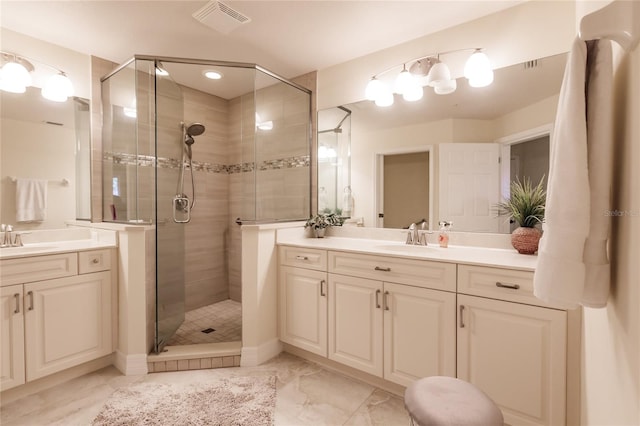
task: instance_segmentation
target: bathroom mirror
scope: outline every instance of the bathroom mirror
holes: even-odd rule
[[[89,103],[87,99],[75,97],[61,103],[49,101],[42,97],[38,87],[28,87],[25,93],[0,92],[1,112],[1,131],[0,148],[2,180],[0,220],[4,223],[16,224],[17,229],[46,228],[60,228],[65,226],[64,221],[75,219],[90,220],[90,116]],[[45,179],[49,181],[47,187],[47,215],[45,221],[29,223],[16,223],[16,183],[12,178],[22,178]]]
[[[510,233],[511,226],[505,218],[498,218],[493,203],[508,195],[510,180],[514,177],[529,177],[534,183],[548,173],[548,147],[567,55],[561,54],[495,70],[495,78],[492,85],[482,88],[470,88],[465,78],[457,79],[457,91],[448,95],[437,95],[427,86],[421,101],[407,102],[397,95],[391,107],[382,108],[369,101],[362,101],[342,106],[351,111],[351,187],[355,204],[354,217],[363,217],[365,226],[406,227],[411,223],[427,219],[430,230],[438,229],[437,223],[441,220],[453,220],[453,231]],[[456,146],[454,151],[467,150],[459,156],[485,156],[471,151],[478,146],[491,152],[495,162],[492,168],[497,177],[490,182],[493,199],[470,205],[468,198],[473,196],[451,188],[484,187],[474,180],[474,184],[454,185],[456,175],[448,182],[442,173],[457,174],[442,163],[442,155],[451,155],[448,146]],[[394,166],[395,188],[426,187],[426,191],[409,190],[403,197],[414,210],[390,224],[385,222],[384,197],[385,180],[384,159],[396,155],[412,158],[420,158],[428,171],[418,174],[410,167]],[[477,225],[466,217],[467,211],[475,209],[491,210],[493,222],[491,226]],[[419,197],[427,198],[416,211],[415,201]]]
[[[318,170],[318,213],[333,213],[345,217],[351,217],[352,209],[350,170],[351,110],[342,106],[318,111],[318,130],[317,134],[318,148],[317,154]]]

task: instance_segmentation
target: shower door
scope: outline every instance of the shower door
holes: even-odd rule
[[[150,93],[154,94],[153,99],[155,110],[153,127],[155,131],[155,157],[156,235],[156,309],[155,351],[160,352],[183,322],[185,317],[185,223],[179,223],[174,220],[173,199],[176,194],[180,171],[180,163],[184,146],[182,128],[184,103],[181,87],[168,75],[162,75],[155,72],[156,62],[151,80],[155,86],[148,88]]]

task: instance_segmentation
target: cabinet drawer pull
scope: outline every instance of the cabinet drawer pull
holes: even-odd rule
[[[376,291],[376,308],[380,309],[381,307],[379,301],[379,296],[382,290],[378,289]]]
[[[516,284],[508,284],[500,282],[496,282],[496,286],[501,288],[505,288],[517,290],[520,288],[520,285]]]
[[[15,293],[14,295],[16,306],[14,312],[16,314],[20,313],[20,295],[19,293]]]
[[[30,304],[28,308],[29,311],[34,310],[34,298],[33,291],[29,291],[27,294],[29,297]]]
[[[388,311],[389,309],[390,311],[388,300],[389,293],[390,292],[386,291],[384,293],[384,309]]]
[[[91,263],[94,264],[94,265],[99,263],[99,259],[97,258],[95,258],[91,260]]]
[[[306,256],[297,255],[296,258],[296,260],[301,260],[306,261],[310,259]]]
[[[465,328],[464,319],[464,311],[465,307],[464,305],[460,305],[459,308],[459,314],[460,328]]]
[[[374,269],[374,270],[379,271],[390,272],[391,270],[391,268],[389,267],[383,267],[385,268],[377,266]]]
[[[320,295],[324,297],[325,295],[326,297],[326,292],[324,290],[324,286],[326,282],[325,280],[321,280],[320,285]]]

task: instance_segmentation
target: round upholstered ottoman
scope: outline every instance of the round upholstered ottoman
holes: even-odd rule
[[[504,421],[501,411],[493,401],[483,392],[470,383],[452,377],[434,376],[415,381],[405,390],[404,402],[414,425],[425,426],[459,426],[466,425],[489,426],[503,426]]]

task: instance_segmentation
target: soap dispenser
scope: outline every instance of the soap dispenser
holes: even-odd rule
[[[441,248],[446,248],[448,247],[449,237],[449,231],[453,223],[449,221],[440,221],[439,223],[440,229],[438,237],[439,244]]]

